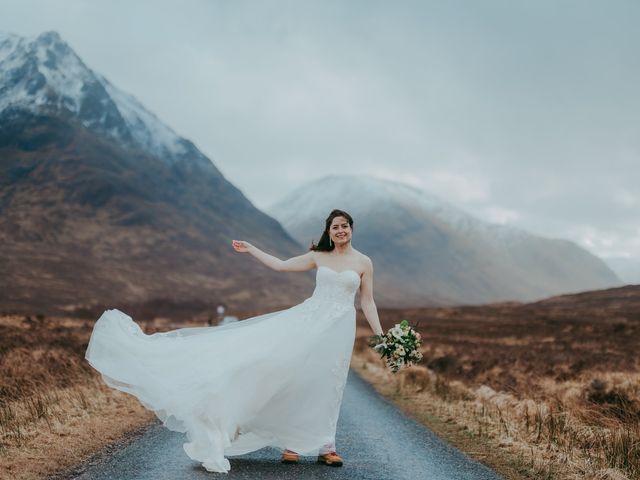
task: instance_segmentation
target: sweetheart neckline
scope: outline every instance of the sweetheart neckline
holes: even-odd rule
[[[337,271],[329,267],[322,265],[320,266],[318,266],[318,270],[321,268],[325,268],[335,273],[339,274],[347,272],[351,272],[355,273],[360,279],[360,274],[356,271],[352,269],[348,269],[341,271]]]

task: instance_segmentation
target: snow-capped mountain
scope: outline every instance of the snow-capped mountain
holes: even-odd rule
[[[458,233],[474,237],[479,235],[483,237],[505,242],[521,240],[530,236],[528,232],[512,226],[496,224],[484,221],[458,208],[446,200],[407,184],[364,175],[359,176],[347,175],[329,175],[301,186],[288,194],[273,205],[268,210],[278,217],[285,228],[291,227],[298,217],[311,216],[325,211],[327,205],[332,203],[348,204],[356,214],[367,212],[372,204],[393,202],[406,208],[419,208],[432,214],[437,218],[445,222]],[[322,190],[322,196],[318,195]]]
[[[0,33],[0,112],[13,108],[23,108],[34,112],[66,110],[79,119],[83,126],[131,147],[137,147],[165,161],[170,162],[187,157],[206,159],[191,143],[178,135],[144,107],[135,98],[112,85],[107,79],[91,70],[62,39],[57,32],[49,31],[31,39],[12,34]]]
[[[108,307],[146,315],[183,316],[212,310],[219,301],[234,309],[251,310],[289,305],[306,297],[314,283],[311,275],[277,273],[264,268],[246,255],[240,255],[231,248],[231,239],[245,238],[281,257],[298,254],[301,248],[275,220],[257,209],[191,142],[178,136],[137,101],[91,70],[54,31],[30,39],[0,33],[0,268],[0,309],[25,313],[81,312],[92,317]]]
[[[603,261],[568,240],[543,238],[512,226],[495,224],[478,219],[441,198],[405,184],[367,176],[329,175],[301,186],[267,209],[268,213],[278,219],[291,235],[304,245],[318,240],[324,227],[324,220],[333,208],[343,209],[354,217],[354,246],[370,256],[377,267],[376,277],[382,303],[389,305],[421,305],[461,303],[479,303],[514,300],[530,301],[556,294],[619,285],[620,281]]]

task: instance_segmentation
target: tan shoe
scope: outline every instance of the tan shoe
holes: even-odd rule
[[[287,450],[283,451],[281,459],[283,464],[284,463],[297,463],[299,459],[299,457],[297,453],[287,449]]]
[[[325,454],[319,454],[317,461],[319,463],[323,463],[327,465],[334,466],[338,467],[343,465],[343,459],[338,455],[336,451],[332,451]]]

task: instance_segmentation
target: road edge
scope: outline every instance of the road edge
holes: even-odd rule
[[[72,480],[82,474],[88,469],[96,466],[111,457],[113,453],[125,448],[135,442],[153,428],[162,424],[158,419],[154,419],[147,423],[136,427],[123,433],[119,438],[103,447],[99,450],[91,454],[81,462],[77,464],[55,473],[47,477],[47,480]]]
[[[392,403],[406,415],[430,430],[443,440],[475,460],[496,472],[507,480],[536,480],[536,478],[528,474],[525,466],[520,459],[502,450],[496,445],[485,439],[473,435],[466,429],[453,421],[441,418],[432,412],[417,409],[411,395],[399,393],[389,384],[372,381],[372,377],[366,369],[367,360],[354,353],[351,369],[370,385],[384,398]]]

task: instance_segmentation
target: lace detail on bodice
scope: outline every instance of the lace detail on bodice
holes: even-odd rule
[[[316,280],[316,286],[310,299],[320,301],[324,303],[332,303],[346,307],[353,307],[355,294],[360,285],[360,276],[356,271],[352,270],[336,271],[328,267],[321,266],[317,269]]]

